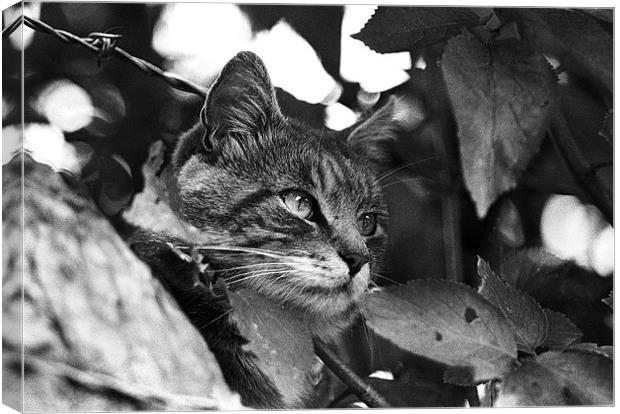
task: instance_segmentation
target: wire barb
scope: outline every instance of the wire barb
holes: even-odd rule
[[[100,65],[102,60],[108,59],[116,46],[118,40],[122,38],[122,35],[118,34],[112,34],[106,33],[94,32],[89,34],[87,38],[94,46],[99,48],[100,51],[97,56],[98,64]]]
[[[19,17],[9,25],[3,29],[3,39],[7,38],[19,27],[22,22],[28,27],[36,31],[50,35],[65,43],[81,46],[87,49],[96,56],[99,63],[103,60],[107,59],[112,55],[131,64],[150,76],[154,76],[159,78],[164,81],[167,85],[175,89],[200,96],[204,99],[207,93],[206,89],[178,75],[168,72],[145,60],[132,55],[117,45],[122,36],[117,34],[95,32],[90,34],[86,37],[81,37],[67,31],[55,28],[40,20],[29,16],[24,15]]]

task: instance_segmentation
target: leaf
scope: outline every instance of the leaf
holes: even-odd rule
[[[469,375],[463,381],[475,383],[502,377],[510,370],[516,358],[516,345],[514,339],[514,330],[510,323],[503,317],[498,309],[467,286],[453,282],[438,280],[411,281],[403,286],[392,287],[371,294],[361,305],[368,327],[378,335],[390,341],[402,349],[451,366],[465,367]]]
[[[518,289],[527,292],[534,290],[539,286],[553,279],[560,277],[567,267],[566,261],[550,253],[545,248],[526,248],[518,251],[503,261],[500,266],[500,272],[505,280]]]
[[[561,382],[547,370],[539,364],[532,360],[524,360],[521,365],[514,371],[508,375],[500,385],[499,394],[493,404],[494,407],[537,406],[559,406],[568,404],[568,399]]]
[[[525,238],[521,216],[513,201],[509,199],[505,199],[500,205],[497,219],[495,227],[501,241],[512,248],[516,248],[521,246],[525,243]]]
[[[251,290],[244,289],[234,292],[229,292],[229,297],[234,310],[232,315],[241,333],[250,342],[243,348],[252,352],[258,357],[256,362],[259,367],[274,383],[283,396],[286,406],[300,406],[302,396],[297,393],[310,388],[317,382],[318,369],[310,332],[306,323],[299,312],[294,312]]]
[[[594,343],[586,342],[588,343],[581,343],[573,345],[568,350],[573,350],[600,355],[608,358],[613,359],[613,346],[600,346]]]
[[[585,14],[574,11],[556,8],[537,8],[532,10],[542,21],[555,37],[562,42],[567,51],[577,58],[588,70],[595,77],[609,90],[613,91],[613,38],[595,19]]]
[[[465,182],[475,204],[478,217],[484,217],[493,202],[503,193],[515,187],[522,172],[539,149],[547,126],[550,109],[555,96],[555,79],[544,57],[526,48],[523,42],[507,41],[487,46],[470,33],[465,33],[448,41],[441,64],[444,77],[457,124],[460,154]]]
[[[504,261],[500,266],[502,276],[518,289],[531,295],[542,307],[564,313],[582,332],[585,338],[601,343],[609,343],[613,336],[612,332],[605,322],[605,318],[609,315],[609,308],[600,301],[608,295],[612,288],[613,280],[599,277],[594,273],[581,268],[573,263],[564,261],[549,253],[545,249],[539,248],[522,249]]]
[[[596,9],[577,9],[576,11],[584,13],[601,21],[607,23],[613,23],[613,18],[614,10],[611,8],[600,8]]]
[[[581,331],[577,327],[566,315],[548,309],[544,309],[548,325],[547,335],[543,345],[552,349],[561,350],[577,342],[581,339],[582,335]]]
[[[532,189],[538,192],[543,193],[571,194],[581,198],[588,198],[564,160],[557,152],[551,140],[543,140],[539,153],[530,163],[520,179],[520,185],[528,189]]]
[[[198,243],[202,241],[208,243],[214,240],[208,237],[197,229],[179,218],[180,202],[175,180],[169,165],[160,172],[164,161],[164,145],[162,141],[156,141],[150,146],[148,157],[142,168],[144,180],[144,190],[135,196],[129,208],[122,213],[125,220],[134,225],[156,232],[162,232]]]
[[[122,209],[128,205],[134,190],[134,183],[129,168],[124,160],[120,156],[116,155],[111,157],[104,155],[94,155],[81,173],[82,181],[87,184],[90,191],[98,206],[106,215],[111,216],[118,214]]]
[[[613,405],[613,361],[605,356],[581,351],[568,350],[563,352],[549,351],[532,360],[527,360],[516,370],[507,377],[501,385],[499,398],[496,405],[506,406],[563,405]]]
[[[599,354],[580,351],[568,350],[563,352],[548,352],[541,355],[537,358],[539,364],[548,370],[567,388],[570,393],[580,404],[589,405],[613,405],[613,361],[609,358]]]
[[[539,304],[531,297],[524,292],[518,290],[511,286],[493,272],[485,261],[478,258],[478,273],[482,280],[478,290],[481,295],[500,309],[503,314],[515,327],[517,350],[534,354],[534,350],[544,342],[547,332],[547,320],[545,314]]]
[[[378,7],[374,14],[359,33],[352,35],[353,38],[360,40],[373,50],[380,53],[407,51],[418,49],[443,41],[459,33],[462,27],[469,27],[481,24],[479,17],[468,8],[450,7],[443,8],[435,7]]]

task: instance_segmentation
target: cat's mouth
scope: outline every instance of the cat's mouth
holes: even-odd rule
[[[225,277],[227,286],[232,290],[240,288],[249,288],[283,303],[287,303],[314,313],[319,313],[324,315],[337,314],[349,310],[363,295],[368,289],[370,278],[370,268],[368,263],[364,264],[356,274],[351,277],[348,273],[348,267],[343,263],[334,262],[329,265],[325,264],[318,266],[306,260],[295,260],[290,257],[285,261],[257,261],[243,265],[237,264],[233,267],[225,266],[228,270],[223,270],[219,273]]]

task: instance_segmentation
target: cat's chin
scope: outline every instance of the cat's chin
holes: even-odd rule
[[[370,272],[369,265],[365,264],[357,274],[351,277],[342,278],[343,282],[335,285],[331,283],[329,287],[317,285],[317,289],[305,295],[301,295],[296,302],[301,308],[307,312],[321,317],[332,318],[356,312],[357,304],[363,297],[368,290],[370,278]]]

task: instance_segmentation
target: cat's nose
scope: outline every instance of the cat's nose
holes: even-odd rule
[[[355,253],[350,253],[344,252],[346,253],[340,253],[340,256],[343,260],[349,267],[349,275],[352,277],[357,274],[363,265],[369,262],[369,258],[367,256]]]

